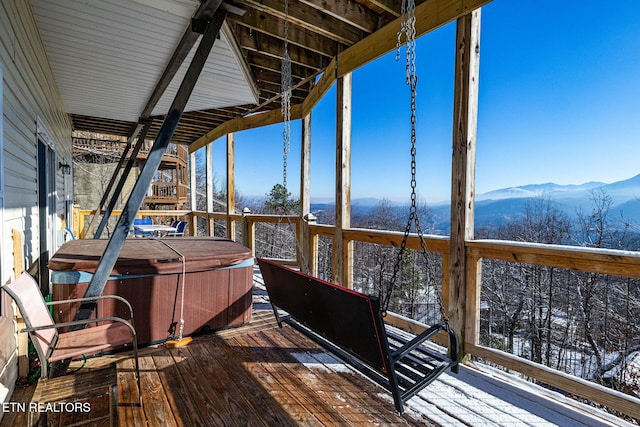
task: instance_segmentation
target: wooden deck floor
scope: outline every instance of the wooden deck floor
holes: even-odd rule
[[[622,421],[524,383],[514,383],[465,366],[458,375],[446,374],[409,402],[403,415],[396,414],[390,394],[355,372],[290,327],[278,329],[271,311],[257,309],[250,325],[199,337],[187,346],[171,349],[161,346],[143,349],[140,360],[143,406],[140,408],[133,372],[133,360],[127,353],[92,358],[79,374],[39,382],[37,386],[17,389],[11,401],[46,401],[81,402],[90,406],[91,412],[47,413],[46,425],[82,425],[161,426],[299,426],[331,425],[368,426],[418,425],[473,426],[520,425],[539,426],[626,425]],[[5,413],[1,426],[29,425],[28,415],[37,420],[33,414],[16,411]],[[109,388],[117,382],[116,402]]]

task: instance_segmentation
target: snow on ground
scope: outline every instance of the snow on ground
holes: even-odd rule
[[[565,397],[559,394],[497,371],[491,373],[487,373],[473,367],[461,366],[459,374],[445,373],[413,399],[408,402],[407,407],[422,406],[422,401],[431,405],[431,411],[435,408],[454,418],[457,422],[440,423],[446,426],[466,425],[479,426],[580,426],[632,426],[623,420]]]
[[[608,426],[633,426],[620,419],[565,397],[559,394],[498,371],[484,372],[471,366],[460,366],[460,374],[445,373],[416,396],[408,401],[405,406],[406,414],[416,419],[427,418],[445,427],[470,426],[560,426],[564,427],[581,426],[601,427]],[[302,351],[291,354],[309,370],[317,370],[353,373],[357,372],[329,352],[311,353]],[[392,395],[381,389],[379,396],[393,405]]]

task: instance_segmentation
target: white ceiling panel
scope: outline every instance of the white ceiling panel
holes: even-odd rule
[[[194,0],[31,0],[34,13],[67,113],[130,121],[136,121],[140,115],[199,4]],[[185,111],[226,107],[257,103],[257,89],[225,25],[220,38],[215,43]],[[154,110],[153,114],[166,114],[197,47],[197,43]]]

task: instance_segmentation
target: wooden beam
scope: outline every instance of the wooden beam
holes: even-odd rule
[[[484,240],[475,240],[466,244],[469,257],[485,258],[520,263],[591,272],[599,274],[606,274],[640,279],[640,254],[634,252],[606,249],[578,247],[571,247],[556,245],[545,245],[536,243]]]
[[[355,27],[367,33],[371,33],[377,29],[379,20],[379,15],[357,2],[352,0],[329,1],[323,0],[300,0],[300,2],[305,4],[331,16],[347,24]]]
[[[332,275],[332,280],[348,288],[353,289],[352,258],[353,242],[345,240],[343,236],[343,230],[349,228],[351,220],[350,201],[351,177],[350,173],[351,161],[352,87],[352,74],[349,73],[341,77],[337,82],[336,129],[336,175],[335,204],[336,216],[335,235],[333,244]]]
[[[270,56],[263,55],[254,51],[248,51],[246,55],[247,62],[253,67],[280,73],[282,63],[281,59]],[[311,68],[299,65],[300,64],[291,64],[292,74],[292,79],[304,79],[318,72]]]
[[[281,60],[283,53],[283,42],[279,39],[264,33],[249,30],[249,28],[237,25],[234,31],[241,47],[246,50],[255,52]],[[296,45],[290,45],[288,50],[292,63],[313,69],[320,69],[329,62],[329,58],[309,50]]]
[[[384,27],[345,50],[338,55],[337,78],[358,68],[395,49],[397,41],[397,33],[400,27],[400,19],[396,19]],[[417,6],[415,11],[416,21],[416,38],[449,23],[492,1],[493,0],[429,0]]]
[[[332,57],[337,48],[339,43],[327,37],[304,30],[290,23],[288,30],[288,39],[289,43],[320,54],[328,57]],[[282,42],[284,39],[284,20],[269,14],[252,9],[242,17],[236,17],[233,21],[239,25],[266,34],[279,40],[281,40],[280,47],[283,48]]]
[[[478,276],[467,277],[466,265],[467,261],[466,242],[474,239],[474,210],[475,167],[478,97],[478,86],[480,50],[480,21],[481,13],[479,9],[458,19],[457,26],[454,92],[453,148],[452,163],[450,252],[449,275],[450,273],[449,314],[451,324],[461,337],[461,341],[464,342],[465,320],[472,322],[480,313],[466,313],[466,287],[480,287]]]
[[[253,114],[253,115],[228,121],[204,135],[192,143],[189,147],[191,153],[211,142],[229,133],[241,131],[278,123],[282,122],[282,114],[280,110],[271,110],[266,112]],[[299,120],[302,116],[301,112],[302,108],[301,105],[293,105],[291,108],[291,120]]]
[[[400,16],[401,9],[401,5],[402,1],[400,0],[369,0],[370,3],[391,14],[396,17]]]
[[[467,252],[466,267],[466,281],[468,285],[466,291],[464,336],[465,340],[460,342],[465,346],[468,341],[475,345],[479,345],[480,335],[480,320],[481,282],[482,263],[481,258],[474,256],[470,256]],[[463,348],[463,354],[467,352],[467,348]]]
[[[227,136],[227,156],[226,160],[227,186],[226,184],[227,201],[226,205],[227,211],[227,219],[226,230],[227,238],[234,241],[236,237],[236,227],[235,229],[236,222],[232,220],[232,216],[235,212],[235,148],[234,144],[235,140],[234,133],[229,133]]]
[[[312,33],[316,33],[349,46],[361,39],[362,35],[359,29],[345,25],[339,20],[320,11],[299,2],[290,2],[288,10],[288,15],[285,13],[284,0],[241,0],[242,3],[259,11],[270,14],[282,20],[288,18],[289,22]]]

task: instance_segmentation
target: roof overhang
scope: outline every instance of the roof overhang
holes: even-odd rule
[[[195,0],[31,0],[34,15],[66,110],[69,114],[129,122],[137,122],[191,19],[201,3]],[[257,86],[228,26],[224,24],[184,111],[195,111],[258,103]],[[150,114],[154,116],[166,114],[197,47],[197,42]]]

